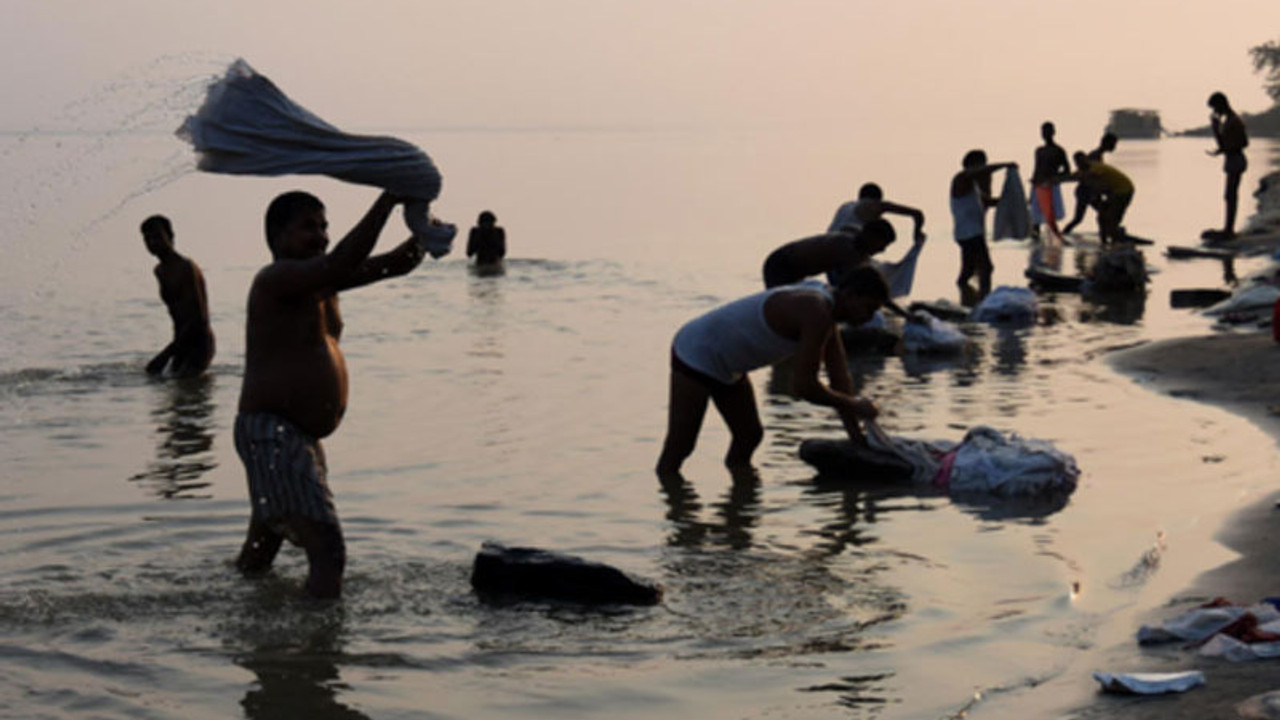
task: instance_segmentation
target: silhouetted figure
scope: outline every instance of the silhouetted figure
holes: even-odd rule
[[[1061,193],[1058,184],[1058,177],[1071,173],[1071,167],[1065,150],[1054,142],[1056,128],[1052,122],[1044,122],[1041,127],[1041,134],[1044,144],[1035,150],[1033,173],[1031,179],[1032,191],[1032,210],[1033,230],[1042,223],[1048,226],[1051,235],[1060,238],[1061,234],[1057,228],[1058,210],[1062,205]]]
[[[770,253],[763,266],[763,277],[766,289],[799,282],[809,277],[825,273],[838,279],[854,269],[868,264],[872,257],[886,249],[896,238],[896,233],[887,220],[876,219],[857,229],[851,225],[845,225],[846,230],[818,235],[786,243]]]
[[[953,218],[954,237],[961,249],[961,269],[957,283],[961,290],[962,303],[972,305],[989,295],[994,267],[991,261],[986,236],[986,210],[998,202],[991,194],[991,176],[995,171],[1017,167],[1017,163],[1009,162],[988,164],[986,152],[976,149],[968,152],[962,159],[962,170],[953,177],[950,188],[950,207]],[[979,283],[976,296],[968,280],[976,275]]]
[[[1084,218],[1089,207],[1095,207],[1098,199],[1086,184],[1077,183],[1075,194],[1076,205],[1073,217],[1063,229],[1064,234],[1070,233]],[[1115,151],[1118,141],[1117,135],[1107,131],[1102,137],[1097,148],[1088,152],[1087,157],[1092,160],[1104,160],[1106,153]]]
[[[477,266],[495,265],[502,261],[506,254],[505,231],[501,226],[496,225],[496,217],[491,211],[485,210],[479,214],[476,226],[471,229],[469,234],[466,252],[468,258],[474,257]]]
[[[874,419],[877,411],[871,402],[857,397],[837,323],[863,324],[888,300],[888,288],[879,272],[867,266],[853,270],[835,290],[825,286],[785,285],[744,297],[687,322],[676,334],[672,346],[667,436],[656,469],[661,476],[676,473],[694,449],[709,402],[713,402],[733,436],[724,462],[731,468],[747,466],[764,435],[748,372],[792,357],[795,392],[806,401],[836,409],[851,440],[865,443],[859,421]],[[829,384],[821,383],[818,370],[825,365]]]
[[[159,260],[153,271],[159,284],[160,293],[173,323],[173,340],[146,365],[146,373],[159,376],[167,369],[176,377],[192,377],[200,375],[208,368],[215,353],[215,341],[210,324],[206,288],[202,273],[195,262],[177,253],[174,247],[174,233],[169,219],[162,215],[153,215],[145,220],[140,228],[147,250]]]
[[[1132,200],[1135,188],[1130,178],[1118,169],[1100,160],[1092,160],[1085,152],[1076,152],[1073,156],[1078,168],[1077,172],[1062,179],[1066,181],[1076,180],[1087,186],[1097,199],[1096,204],[1100,242],[1104,245],[1125,240],[1126,236],[1122,226],[1124,216]]]
[[[326,254],[329,243],[324,205],[313,195],[298,191],[281,194],[269,205],[265,221],[267,242],[274,260],[257,273],[250,288],[246,332],[245,369],[234,433],[236,448],[247,470],[252,515],[237,567],[248,574],[267,571],[285,538],[306,550],[310,570],[305,590],[314,597],[331,598],[340,595],[346,555],[343,537],[327,480],[327,464],[320,440],[337,429],[347,405],[348,377],[339,341],[343,328],[337,293],[408,273],[422,262],[426,244],[411,238],[385,254],[369,256],[390,213],[403,198],[384,192],[345,238]]]
[[[848,227],[860,229],[867,223],[880,218],[887,214],[903,215],[911,218],[914,222],[913,243],[923,243],[926,239],[923,230],[925,216],[921,210],[884,200],[883,191],[878,184],[869,182],[860,187],[857,199],[843,204],[838,208],[828,228],[828,233],[838,232]]]
[[[1238,190],[1243,175],[1247,168],[1247,161],[1244,151],[1248,144],[1247,132],[1243,121],[1231,107],[1225,95],[1220,92],[1213,92],[1208,101],[1208,106],[1213,110],[1210,120],[1217,148],[1208,154],[1224,156],[1223,170],[1226,176],[1224,197],[1225,203],[1225,215],[1224,226],[1220,234],[1223,239],[1235,238],[1235,226],[1238,204]]]

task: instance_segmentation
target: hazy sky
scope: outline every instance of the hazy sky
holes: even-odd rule
[[[1067,0],[902,0],[896,3],[822,0],[225,0],[0,0],[0,129],[19,130],[50,123],[64,106],[164,56],[243,57],[299,101],[333,123],[353,130],[438,127],[653,126],[731,127],[781,123],[844,124],[871,137],[890,130],[930,131],[940,124],[1001,131],[1053,118],[1061,127],[1101,128],[1111,107],[1132,106],[1158,108],[1171,129],[1205,123],[1207,94],[1221,88],[1240,110],[1261,110],[1269,105],[1246,49],[1280,36],[1280,0]]]

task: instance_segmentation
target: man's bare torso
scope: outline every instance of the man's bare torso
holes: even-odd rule
[[[345,411],[348,391],[348,380],[344,357],[339,347],[342,324],[337,297],[334,293],[318,293],[295,298],[283,298],[269,294],[256,279],[249,297],[246,345],[245,372],[239,406],[240,412],[270,412],[286,418],[316,438],[326,437],[336,429]]]

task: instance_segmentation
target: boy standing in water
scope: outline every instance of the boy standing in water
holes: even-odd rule
[[[349,380],[339,342],[343,326],[336,293],[408,273],[423,260],[424,248],[412,238],[385,254],[369,257],[390,212],[401,199],[384,191],[357,225],[326,255],[329,242],[324,205],[312,194],[296,191],[279,195],[268,207],[265,220],[266,238],[274,260],[256,274],[249,293],[244,376],[234,434],[236,448],[246,468],[252,508],[247,537],[236,564],[246,575],[267,571],[285,538],[306,550],[310,569],[305,590],[315,598],[339,597],[345,564],[345,545],[327,481],[325,454],[319,441],[337,429],[346,408]]]
[[[1071,173],[1071,167],[1065,150],[1054,141],[1056,129],[1053,123],[1046,121],[1041,125],[1041,134],[1044,144],[1036,149],[1034,156],[1034,164],[1031,182],[1033,190],[1032,213],[1033,231],[1038,232],[1038,226],[1041,222],[1046,225],[1052,238],[1060,239],[1061,235],[1056,224],[1062,203],[1057,177]]]
[[[709,402],[714,403],[733,436],[724,462],[731,468],[745,468],[764,435],[748,375],[750,371],[791,357],[796,394],[810,402],[835,409],[852,441],[866,443],[858,421],[875,419],[877,412],[872,402],[855,396],[855,390],[837,323],[864,324],[888,298],[888,287],[876,269],[864,266],[852,270],[837,288],[785,285],[744,297],[691,320],[678,331],[672,344],[667,436],[656,469],[660,477],[674,476],[694,449]],[[820,366],[825,366],[829,384],[819,380]]]
[[[962,159],[962,170],[953,177],[950,189],[950,205],[954,227],[954,237],[961,250],[961,271],[956,283],[960,289],[962,302],[967,305],[974,305],[990,293],[994,268],[985,236],[986,210],[999,202],[991,195],[991,176],[997,170],[1017,167],[1016,163],[1010,162],[987,164],[987,157],[984,151],[975,149],[968,152]],[[968,280],[977,275],[979,284],[976,296]]]
[[[160,295],[167,308],[173,324],[173,340],[146,365],[146,373],[159,376],[168,367],[175,377],[196,377],[207,369],[215,353],[215,341],[210,325],[205,282],[200,269],[195,262],[177,253],[174,247],[174,233],[169,219],[162,215],[154,215],[145,219],[140,228],[146,247],[159,261],[153,270],[159,284]]]

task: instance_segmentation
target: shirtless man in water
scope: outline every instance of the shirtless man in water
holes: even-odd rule
[[[160,296],[166,306],[173,325],[173,340],[146,365],[146,373],[159,376],[168,368],[175,377],[196,377],[207,369],[215,353],[215,342],[210,323],[205,282],[199,267],[195,262],[179,254],[174,247],[174,233],[169,219],[162,215],[154,215],[145,219],[140,228],[147,250],[159,260],[153,271],[159,284]]]
[[[339,341],[343,327],[337,296],[339,292],[408,273],[422,262],[425,248],[412,238],[383,255],[369,256],[390,213],[402,199],[388,193],[381,194],[362,219],[330,252],[324,205],[314,195],[296,191],[277,196],[266,211],[266,238],[274,260],[256,274],[249,293],[244,376],[234,434],[236,449],[246,467],[252,508],[247,537],[236,564],[246,575],[267,571],[285,538],[304,549],[309,560],[308,594],[321,598],[339,597],[345,564],[345,545],[328,484],[325,456],[319,441],[337,429],[347,405],[348,377]]]

